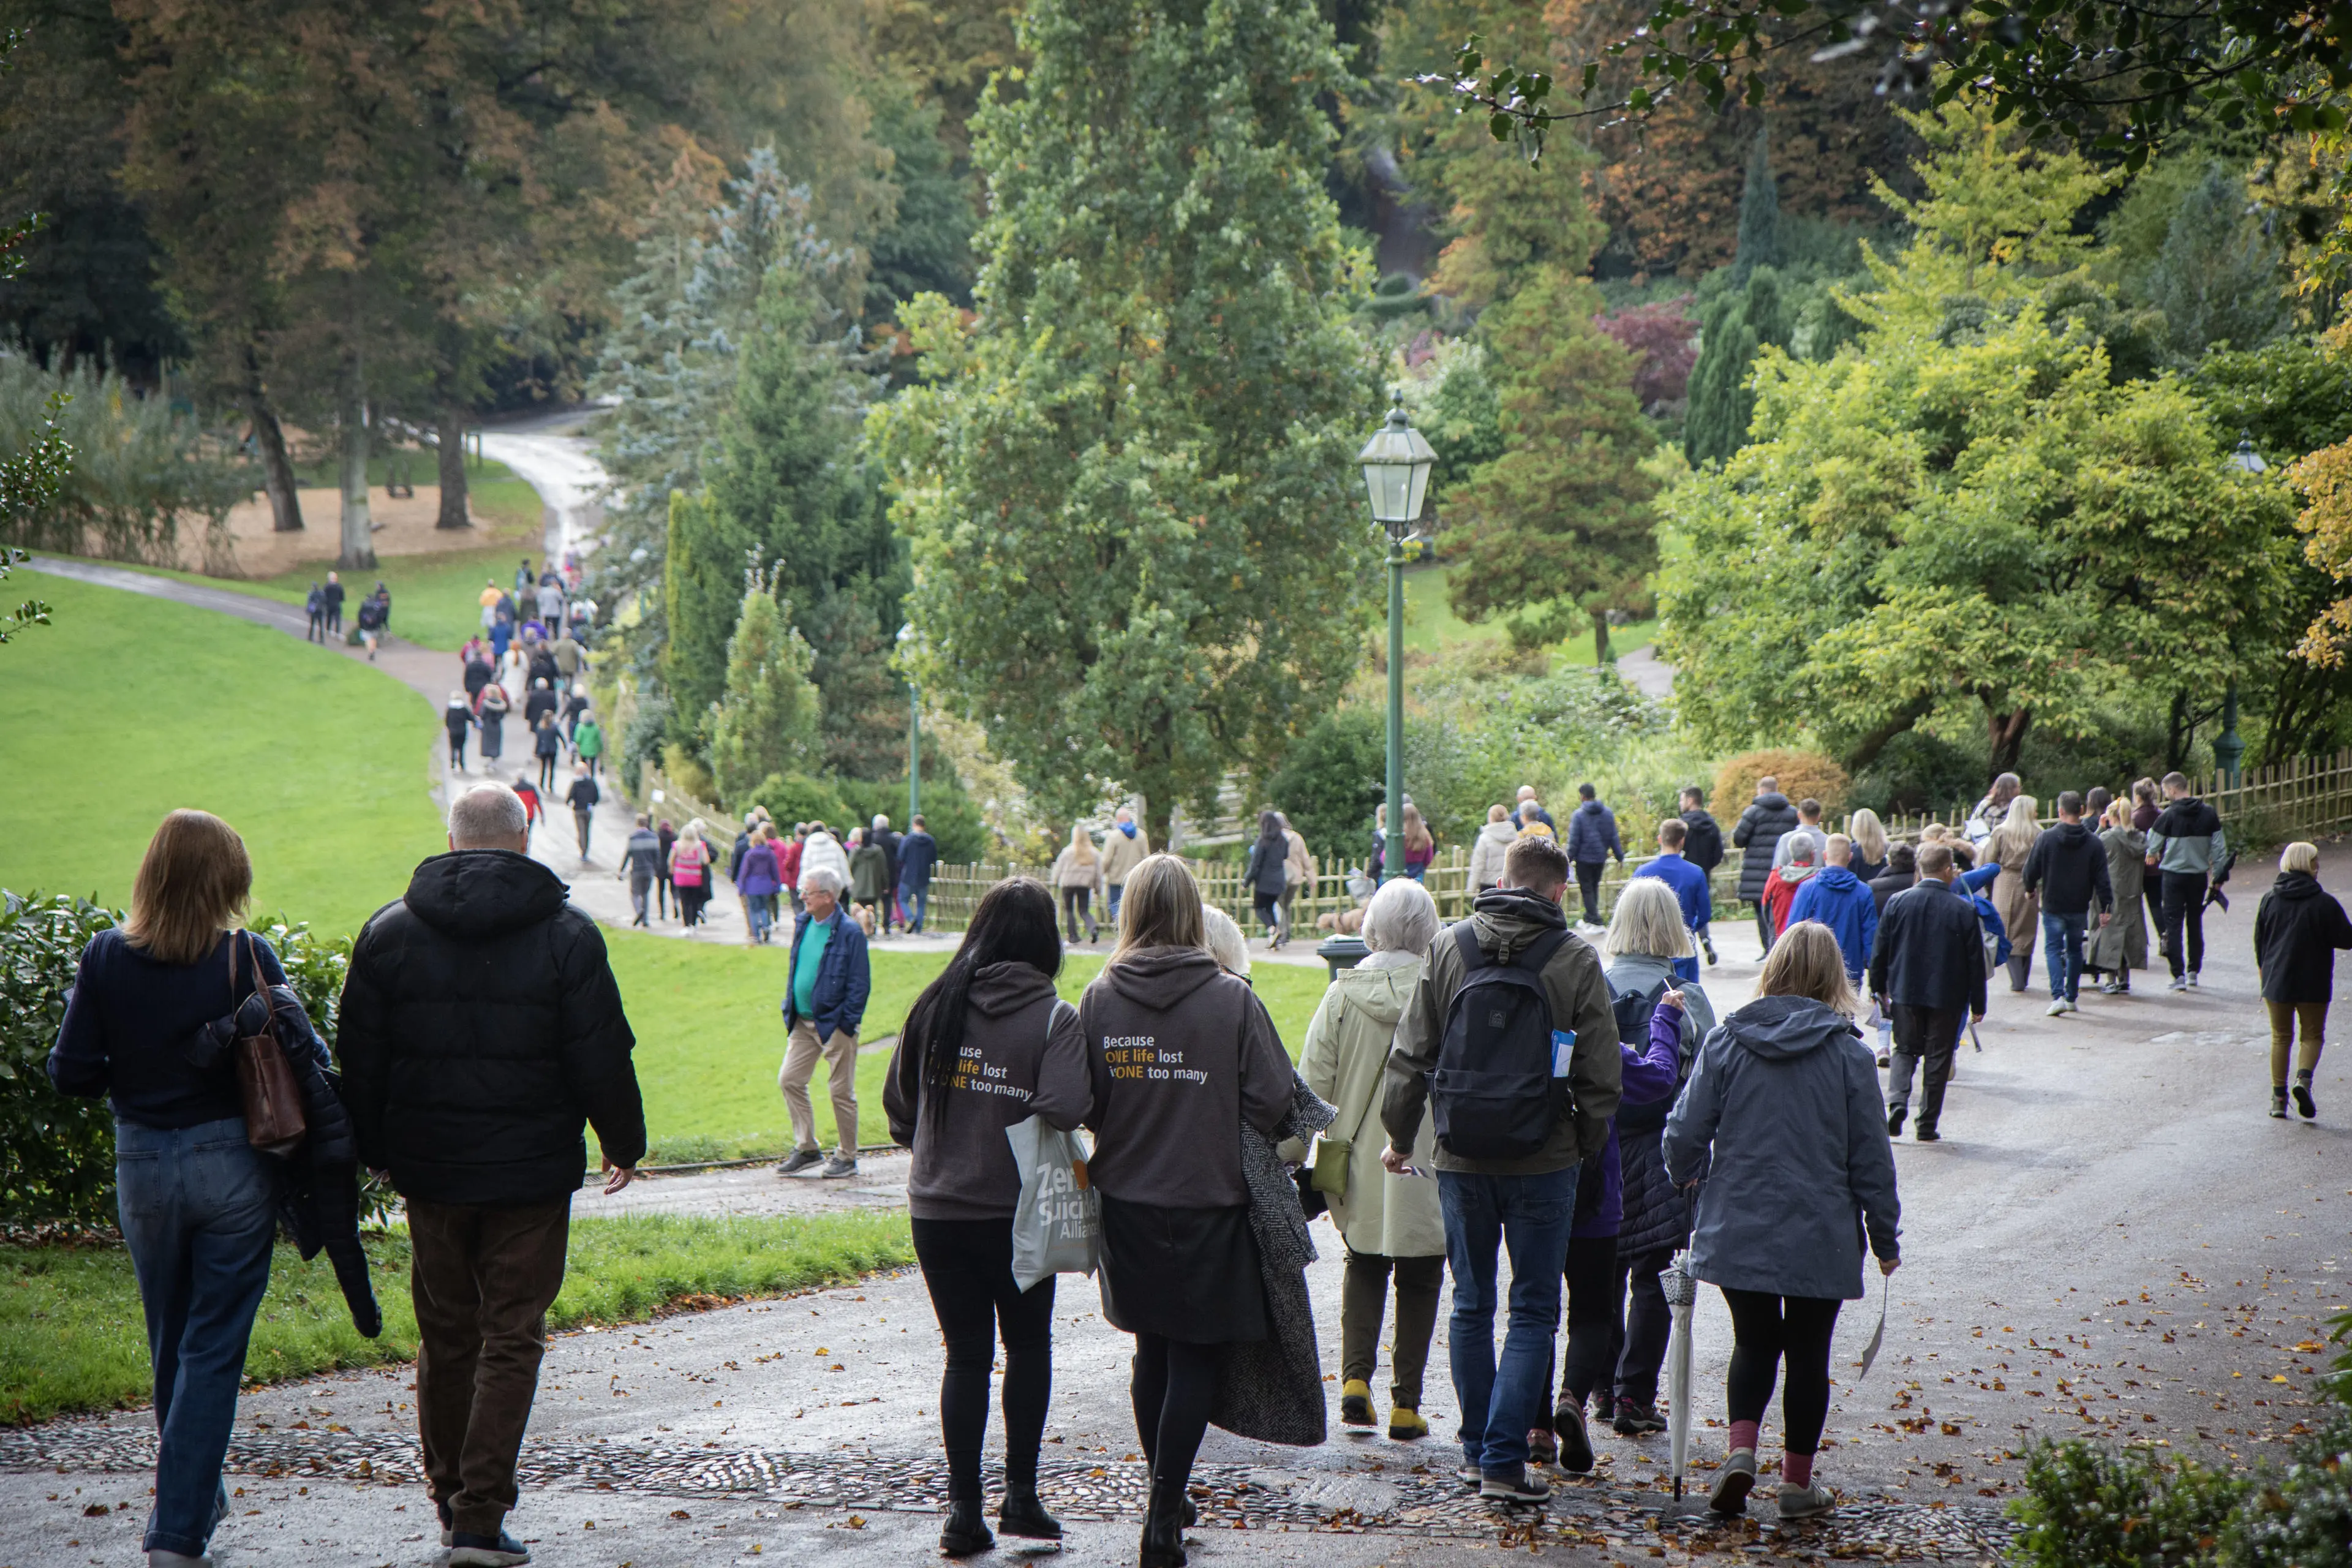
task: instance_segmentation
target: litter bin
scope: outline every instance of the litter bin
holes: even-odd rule
[[[1335,980],[1339,972],[1358,966],[1368,954],[1369,949],[1360,936],[1349,934],[1333,935],[1319,944],[1316,950],[1317,955],[1327,963],[1329,980]]]

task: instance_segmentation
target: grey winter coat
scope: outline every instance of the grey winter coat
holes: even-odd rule
[[[1873,1056],[1846,1017],[1809,998],[1770,995],[1738,1010],[1705,1040],[1696,1071],[1666,1121],[1663,1142],[1667,1174],[1679,1185],[1704,1175],[1691,1245],[1691,1273],[1718,1287],[1815,1299],[1861,1299],[1864,1238],[1882,1259],[1899,1257],[1899,1210],[1895,1167]]]
[[[1733,830],[1731,845],[1745,851],[1738,895],[1742,901],[1759,901],[1764,896],[1780,837],[1799,826],[1799,815],[1786,795],[1776,791],[1760,795],[1745,808]]]
[[[2144,893],[2147,835],[2126,826],[2108,828],[2098,835],[2105,854],[2112,899],[2110,921],[2104,926],[2095,924],[2088,936],[2084,958],[2087,966],[2107,973],[2147,968],[2148,950]]]
[[[1331,1122],[1336,1110],[1318,1097],[1293,1070],[1289,1100],[1270,1136],[1244,1121],[1240,1126],[1241,1169],[1248,1192],[1248,1220],[1256,1243],[1271,1333],[1265,1340],[1235,1343],[1228,1348],[1210,1413],[1212,1423],[1245,1438],[1297,1447],[1319,1446],[1327,1438],[1327,1402],[1305,1269],[1318,1258],[1298,1200],[1298,1190],[1276,1151],[1278,1142],[1308,1139]]]

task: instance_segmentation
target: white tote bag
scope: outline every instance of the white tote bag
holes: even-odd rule
[[[1098,1260],[1101,1229],[1099,1195],[1087,1184],[1087,1163],[1090,1151],[1081,1132],[1059,1131],[1034,1115],[1005,1130],[1023,1184],[1013,1227],[1013,1272],[1016,1285],[1025,1291],[1048,1276],[1060,1273],[1093,1274]]]

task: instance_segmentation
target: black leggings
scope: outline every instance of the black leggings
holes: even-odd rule
[[[1791,1453],[1810,1456],[1817,1451],[1830,1401],[1829,1364],[1834,1325],[1843,1302],[1839,1300],[1789,1297],[1725,1288],[1723,1291],[1735,1325],[1735,1342],[1727,1375],[1727,1413],[1730,1422],[1760,1421],[1770,1402],[1778,1367],[1785,1361],[1787,1372],[1783,1403],[1784,1447]]]
[[[539,789],[542,795],[551,795],[556,790],[556,757],[551,754],[544,754],[538,757],[539,772]]]
[[[1066,939],[1073,942],[1078,941],[1082,922],[1087,942],[1094,941],[1097,933],[1097,923],[1089,910],[1091,889],[1084,887],[1063,887],[1061,890]]]
[[[1181,1342],[1150,1333],[1138,1333],[1130,1393],[1139,1438],[1156,1489],[1165,1495],[1181,1494],[1206,1428],[1227,1345]]]
[[[1254,915],[1256,923],[1268,927],[1278,927],[1281,923],[1280,896],[1261,891],[1253,894]]]
[[[1008,1492],[1034,1492],[1051,1385],[1052,1315],[1055,1291],[1051,1275],[1024,1293],[1013,1280],[1011,1219],[952,1221],[912,1219],[913,1245],[943,1334],[945,1360],[940,1399],[943,1442],[949,1464],[950,1500],[982,1500],[981,1466],[995,1340],[1001,1334],[1006,1354],[1002,1400],[1005,1430],[1005,1482]]]
[[[1567,1350],[1562,1363],[1559,1403],[1563,1406],[1580,1406],[1596,1387],[1610,1387],[1616,1334],[1616,1237],[1571,1237],[1565,1258],[1566,1310],[1569,1331]]]

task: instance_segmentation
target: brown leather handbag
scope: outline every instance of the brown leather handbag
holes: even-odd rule
[[[275,1033],[274,1021],[265,1023],[262,1032],[236,1039],[233,1048],[249,1145],[264,1153],[283,1157],[299,1146],[308,1130],[299,1085]],[[237,990],[237,954],[242,948],[253,971],[254,991],[267,1001],[266,986],[249,933],[240,933],[231,945],[231,991],[234,997]]]

